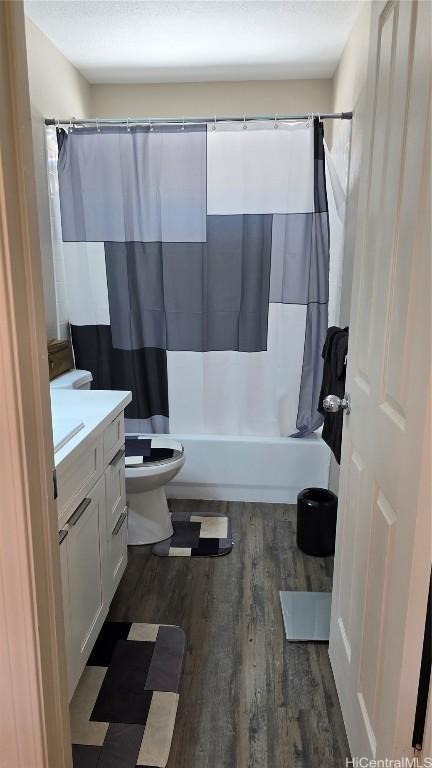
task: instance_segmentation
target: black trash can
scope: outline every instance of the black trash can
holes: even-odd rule
[[[299,493],[297,499],[297,545],[305,554],[322,557],[334,555],[335,546],[337,511],[338,500],[336,495],[328,490],[320,488],[307,488]]]

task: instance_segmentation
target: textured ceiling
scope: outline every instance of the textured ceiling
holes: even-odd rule
[[[138,2],[122,0],[25,0],[26,12],[34,22],[91,83],[178,82],[225,80],[255,80],[327,77],[332,76],[361,4],[361,0],[284,0],[279,2],[254,0],[247,2],[240,0],[192,0],[188,2],[142,0]]]

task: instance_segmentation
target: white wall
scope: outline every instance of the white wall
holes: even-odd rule
[[[300,80],[188,83],[172,84],[92,85],[92,108],[94,117],[148,117],[211,116],[215,114],[220,116],[282,114],[330,111],[332,102],[332,81],[328,79]]]
[[[361,96],[367,76],[368,50],[370,27],[371,3],[365,0],[344,49],[333,79],[333,107],[341,111],[349,110],[357,105]]]
[[[333,111],[344,111],[353,110],[350,164],[348,186],[346,232],[344,268],[340,314],[341,324],[349,324],[349,319],[355,236],[355,225],[358,197],[358,190],[365,117],[365,91],[367,72],[371,3],[365,1],[345,47],[333,80],[333,98],[332,107]],[[338,152],[338,141],[344,141],[344,122],[334,121],[332,128],[332,150]]]
[[[365,1],[344,50],[333,80],[333,97],[332,110],[337,111],[353,110],[350,161],[346,213],[344,257],[340,309],[340,326],[349,325],[352,281],[356,238],[356,219],[358,204],[359,178],[362,166],[362,151],[365,123],[367,117],[366,88],[370,27],[371,3]],[[338,143],[345,140],[343,124],[336,121],[333,125],[332,142],[332,151],[338,152]],[[329,488],[338,494],[339,474],[339,467],[332,455],[330,469]]]
[[[26,36],[28,69],[32,118],[32,126],[36,179],[38,213],[41,244],[46,324],[48,337],[54,337],[58,335],[55,286],[55,280],[49,210],[47,168],[45,145],[44,122],[45,117],[71,116],[82,117],[91,115],[91,86],[30,19],[26,17]]]

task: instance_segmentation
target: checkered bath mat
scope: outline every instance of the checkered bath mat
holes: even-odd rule
[[[153,554],[160,556],[221,556],[230,553],[233,547],[230,519],[222,513],[214,513],[198,514],[191,512],[173,512],[172,517],[172,523],[174,530],[172,537],[154,545],[152,549]]]
[[[139,766],[167,766],[175,721],[183,666],[185,635],[180,627],[137,623],[106,622],[103,626],[71,702],[70,709],[74,768],[135,768]]]

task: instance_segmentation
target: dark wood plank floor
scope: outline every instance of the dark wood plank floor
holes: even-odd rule
[[[172,509],[179,510],[192,504],[199,514],[216,506],[231,516],[235,546],[231,554],[221,558],[158,558],[152,555],[149,547],[130,547],[128,567],[111,608],[110,619],[175,624],[184,628],[187,638],[185,672],[168,768],[343,768],[349,751],[329,661],[327,644],[317,643],[288,644],[284,638],[278,591],[282,589],[331,590],[332,558],[320,559],[301,555],[295,544],[295,506],[231,502],[192,502],[177,500],[170,503]]]

